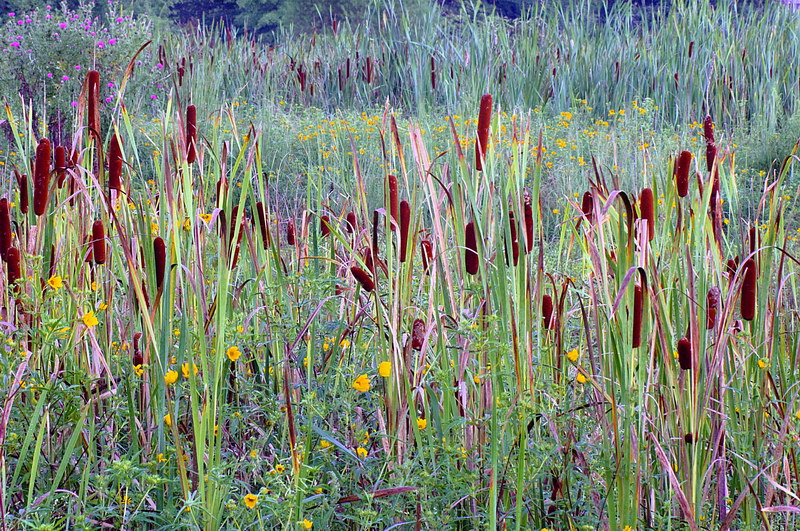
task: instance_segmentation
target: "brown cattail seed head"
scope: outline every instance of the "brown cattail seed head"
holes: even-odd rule
[[[289,220],[287,224],[286,236],[286,240],[287,244],[292,246],[295,245],[295,226],[293,220]]]
[[[592,222],[593,210],[594,202],[591,193],[587,191],[584,194],[582,200],[582,211],[584,215],[587,219],[590,224]]]
[[[634,289],[633,320],[633,339],[632,346],[635,348],[639,347],[641,343],[642,319],[643,315],[643,297],[642,286],[636,285]]]
[[[707,330],[713,329],[716,323],[716,317],[719,306],[719,303],[721,295],[720,289],[713,285],[709,290],[707,296],[707,304],[706,308],[707,322]]]
[[[0,256],[4,262],[7,260],[7,253],[9,248],[11,248],[12,235],[9,203],[7,198],[2,198],[0,201]]]
[[[519,244],[517,230],[517,225],[515,217],[513,210],[509,210],[509,220],[511,240],[513,262],[514,266],[518,266],[519,256]]]
[[[264,249],[266,249],[271,245],[271,241],[267,217],[266,212],[264,206],[262,202],[257,202],[256,204],[257,216],[263,244]]]
[[[66,148],[63,146],[57,146],[55,149],[55,168],[57,171],[58,183],[58,187],[61,188],[62,187],[67,174],[65,170],[66,170],[68,166],[66,154]]]
[[[553,319],[553,311],[554,309],[552,299],[550,295],[544,295],[542,298],[542,313],[544,324],[544,328],[549,329],[555,329],[555,323]]]
[[[18,180],[20,199],[20,209],[21,213],[26,214],[28,213],[29,207],[28,178],[27,175],[23,174],[18,176]]]
[[[328,215],[323,215],[320,219],[320,228],[321,234],[324,238],[330,234],[330,219]]]
[[[693,360],[691,343],[688,338],[684,337],[678,341],[677,347],[679,364],[682,370],[691,370],[693,367]]]
[[[388,183],[389,205],[391,219],[395,224],[399,222],[400,215],[399,211],[398,190],[398,184],[397,177],[391,174],[387,176]],[[395,230],[395,225],[390,223],[392,232]]]
[[[117,134],[114,134],[110,140],[108,157],[109,161],[109,165],[108,188],[114,190],[122,190],[121,178],[123,166],[122,152],[121,151],[120,140]]]
[[[20,257],[19,251],[14,247],[10,247],[7,252],[7,281],[8,285],[12,290],[16,291],[17,289],[14,285],[17,280],[21,278]]]
[[[43,215],[46,210],[48,200],[49,192],[51,161],[51,147],[48,139],[44,138],[39,141],[36,151],[34,173],[34,213],[38,216]]]
[[[466,272],[471,275],[475,275],[478,273],[479,265],[479,257],[477,251],[477,241],[475,228],[473,222],[469,222],[466,226],[465,231],[465,258]]]
[[[675,174],[676,186],[679,197],[684,197],[688,195],[689,179],[689,173],[691,168],[693,156],[691,152],[687,151],[683,151],[679,156],[676,166]]]
[[[195,105],[188,105],[186,111],[186,130],[187,152],[187,163],[191,164],[195,161],[196,157],[197,129],[196,118],[197,114]]]
[[[425,330],[425,322],[421,319],[415,319],[412,326],[411,343],[412,350],[421,351],[424,342]]]
[[[88,92],[88,125],[90,129],[95,131],[99,136],[101,135],[100,124],[99,106],[100,96],[100,75],[98,71],[93,70],[88,72],[87,76]]]
[[[526,196],[524,204],[524,220],[526,236],[526,252],[530,253],[533,248],[534,231],[533,220],[533,213],[530,196]]]
[[[92,243],[94,262],[97,264],[104,264],[106,260],[106,246],[104,228],[103,222],[101,220],[97,220],[93,223],[92,230]]]
[[[350,269],[352,275],[362,287],[366,291],[371,293],[374,289],[374,283],[372,279],[369,274],[358,266],[352,266]]]
[[[410,213],[410,207],[407,201],[403,200],[400,204],[400,262],[402,263],[406,261],[407,255],[408,240],[410,221],[411,214]]]
[[[748,259],[743,265],[744,271],[744,277],[741,292],[741,314],[743,319],[747,320],[751,320],[755,317],[756,299],[756,264],[752,259]]]
[[[492,96],[489,94],[484,94],[481,98],[478,122],[476,152],[476,168],[479,172],[483,170],[483,161],[486,156],[490,129],[492,105]]]
[[[423,269],[427,274],[429,268],[432,263],[433,259],[433,252],[432,243],[427,239],[423,239],[420,244],[420,250],[422,259]]]
[[[346,217],[346,226],[348,233],[354,233],[356,230],[356,217],[354,212],[349,212]]]
[[[156,285],[158,289],[162,288],[165,276],[166,264],[166,249],[164,240],[160,237],[156,237],[153,244],[156,278]]]
[[[655,208],[653,191],[649,188],[644,188],[640,195],[640,205],[641,217],[646,221],[648,229],[648,241],[652,241],[654,236]]]

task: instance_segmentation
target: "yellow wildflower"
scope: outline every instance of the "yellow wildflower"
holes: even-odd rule
[[[574,363],[577,362],[577,361],[579,357],[579,353],[577,349],[573,349],[567,353],[567,356],[570,361]]]
[[[371,386],[369,377],[365,374],[360,374],[353,383],[352,386],[354,389],[360,392],[366,392],[370,390]]]
[[[356,452],[358,456],[359,457],[363,459],[367,457],[368,456],[368,452],[365,448],[361,447],[358,447],[356,451]]]
[[[178,377],[178,372],[174,370],[170,370],[165,374],[164,379],[166,384],[169,385],[173,384],[177,381]]]
[[[241,355],[241,351],[239,350],[238,346],[232,346],[227,349],[226,354],[229,359],[233,362],[237,361]]]
[[[246,506],[250,509],[254,509],[258,502],[258,496],[255,495],[251,493],[248,493],[244,498],[244,502]]]
[[[423,418],[418,418],[417,421],[417,426],[419,430],[424,430],[427,426],[427,420]]]
[[[56,290],[60,289],[63,285],[63,282],[61,277],[57,275],[53,276],[52,276],[48,279],[47,283],[52,289]]]
[[[82,320],[85,326],[91,328],[98,325],[99,322],[94,313],[94,311],[89,311],[82,316]]]
[[[381,377],[386,378],[390,377],[392,365],[390,361],[384,361],[379,364],[378,368],[378,372]]]

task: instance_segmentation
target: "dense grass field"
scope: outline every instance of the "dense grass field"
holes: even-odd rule
[[[264,39],[216,24],[183,28],[164,26],[112,3],[106,15],[47,7],[3,16],[0,141],[0,239],[3,349],[0,359],[0,529],[281,529],[790,530],[800,528],[800,375],[797,142],[800,137],[800,17],[783,6],[677,0],[668,11],[648,11],[623,3],[543,4],[516,22],[469,10],[443,15],[437,7],[411,13],[392,3],[376,4],[365,22],[321,21],[317,33]]]

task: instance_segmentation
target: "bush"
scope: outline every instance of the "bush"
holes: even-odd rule
[[[58,9],[47,6],[24,12],[10,12],[5,14],[6,20],[0,27],[3,60],[7,67],[0,72],[0,91],[5,95],[17,94],[26,101],[40,102],[44,97],[47,103],[49,135],[60,142],[63,132],[67,130],[69,117],[61,114],[72,106],[76,106],[87,71],[94,69],[100,71],[103,82],[101,95],[106,105],[115,101],[119,83],[131,59],[139,48],[151,38],[151,23],[147,17],[123,12],[121,5],[111,1],[102,16],[94,16],[94,1],[81,3],[77,9],[71,9],[64,4]],[[141,75],[137,73],[136,83],[149,82],[148,75]],[[12,105],[18,105],[17,98],[9,98]],[[150,57],[148,52],[140,60]]]

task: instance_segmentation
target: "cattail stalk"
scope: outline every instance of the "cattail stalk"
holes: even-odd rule
[[[320,228],[321,234],[324,238],[330,234],[330,219],[328,215],[323,215],[320,219]]]
[[[688,195],[689,181],[689,174],[693,157],[692,153],[688,151],[683,151],[679,156],[676,164],[675,177],[677,192],[679,197],[684,197]]]
[[[646,220],[648,231],[648,241],[652,241],[654,237],[655,225],[655,210],[654,195],[651,188],[645,188],[641,191],[640,198],[640,207],[641,217]]]
[[[526,252],[531,253],[533,249],[534,232],[533,219],[533,213],[530,196],[526,196],[524,204],[524,220],[526,235]]]
[[[755,315],[756,301],[756,267],[755,263],[752,259],[748,259],[743,265],[744,271],[744,277],[741,292],[741,296],[740,305],[742,318],[746,320],[753,320]]]
[[[11,248],[12,236],[11,222],[9,202],[7,198],[2,198],[0,201],[0,256],[3,261],[7,261],[7,251]]]
[[[633,325],[632,344],[633,348],[641,347],[642,318],[643,316],[643,295],[642,286],[636,285],[634,289],[633,320]]]
[[[294,246],[296,241],[295,236],[295,225],[293,220],[289,220],[287,224],[286,237],[286,241],[289,246]]]
[[[355,215],[352,211],[347,214],[346,219],[346,228],[348,233],[355,233],[357,224]]]
[[[423,239],[420,243],[420,249],[422,262],[423,266],[423,270],[427,273],[431,264],[433,259],[433,252],[432,243],[427,239]]]
[[[471,275],[475,275],[478,273],[479,265],[479,257],[477,251],[477,241],[475,228],[473,222],[469,222],[466,226],[465,231],[465,258],[466,272]]]
[[[481,96],[477,132],[476,155],[476,168],[479,172],[483,170],[483,161],[485,160],[488,143],[491,119],[492,103],[492,96],[488,93]]]
[[[542,300],[542,313],[544,324],[544,329],[555,329],[555,324],[553,318],[553,312],[554,308],[551,296],[549,295],[543,295]]]
[[[256,204],[257,216],[263,244],[263,248],[266,249],[271,245],[271,238],[269,230],[268,220],[264,206],[262,202],[257,202]]]
[[[93,223],[92,230],[92,239],[93,257],[95,264],[104,264],[106,260],[106,246],[104,228],[103,222],[101,220],[97,220]]]
[[[706,314],[707,316],[707,330],[713,329],[716,323],[716,319],[721,293],[719,288],[713,285],[709,290],[707,296]]]
[[[49,196],[50,175],[51,163],[51,147],[48,139],[44,138],[39,141],[36,151],[34,173],[34,213],[38,216],[45,214]]]
[[[415,319],[412,326],[411,341],[411,348],[417,351],[421,351],[423,346],[425,333],[425,322],[421,319]]]
[[[403,200],[400,204],[400,262],[404,263],[407,258],[408,239],[411,213],[410,215],[410,207],[407,201]]]
[[[154,251],[155,267],[156,285],[159,290],[162,289],[165,276],[166,266],[166,248],[164,240],[160,237],[156,237],[153,244]]]
[[[66,148],[63,146],[57,146],[55,149],[55,169],[57,172],[57,183],[59,188],[62,187],[67,174],[66,172],[67,166]]]
[[[692,349],[690,341],[687,337],[683,337],[678,341],[677,348],[679,365],[682,370],[691,370],[693,367],[693,358]]]
[[[88,125],[89,129],[95,132],[99,136],[101,136],[99,107],[100,107],[100,76],[99,72],[95,70],[90,70],[87,75],[88,93]]]
[[[387,176],[388,184],[389,206],[391,217],[391,221],[394,222],[390,224],[392,232],[396,229],[395,225],[399,222],[398,184],[397,177],[391,174]]]
[[[120,140],[116,132],[112,137],[109,143],[109,152],[108,156],[109,162],[108,188],[112,190],[122,190],[121,178],[123,166],[122,152],[121,151]]]
[[[374,289],[374,283],[372,279],[369,274],[358,266],[352,266],[350,269],[351,273],[356,280],[362,287],[366,291],[371,293]]]
[[[594,204],[593,199],[591,192],[587,191],[583,195],[581,207],[583,214],[586,218],[590,225],[592,221],[593,212],[593,208]]]
[[[196,107],[193,105],[188,105],[186,111],[186,130],[187,152],[187,163],[192,164],[196,159],[197,126],[196,121]]]
[[[20,254],[18,249],[14,247],[10,247],[7,252],[7,257],[6,261],[7,265],[7,284],[16,295],[19,288],[15,285],[16,281],[22,278],[20,264]]]

